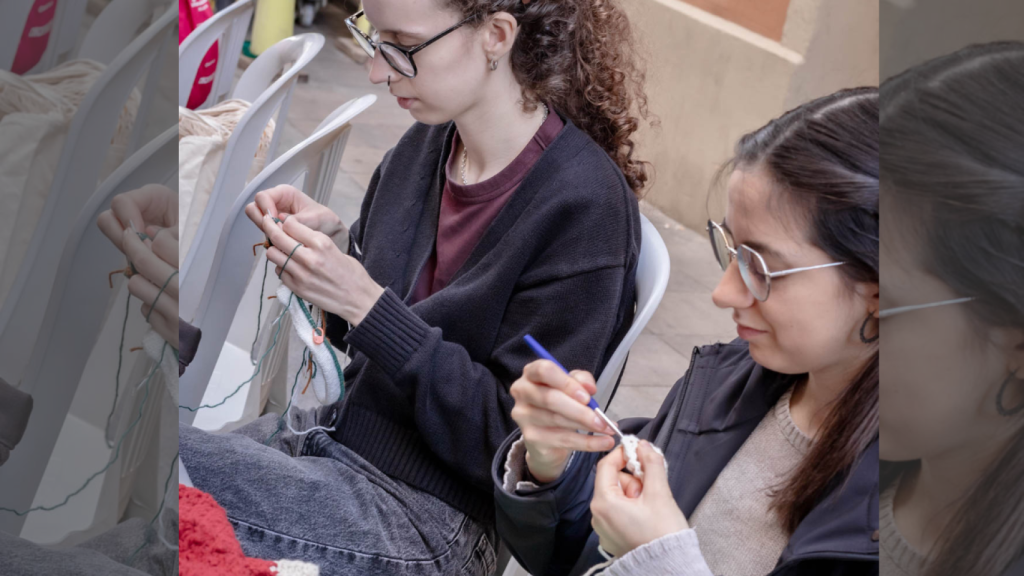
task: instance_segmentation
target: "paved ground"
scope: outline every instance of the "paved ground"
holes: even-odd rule
[[[633,346],[622,384],[608,412],[611,417],[654,416],[672,384],[685,373],[693,346],[734,339],[735,333],[729,311],[718,310],[711,302],[710,294],[722,273],[713,258],[704,232],[687,229],[666,217],[651,205],[642,202],[641,210],[657,226],[669,250],[672,268],[668,290],[657,312]],[[282,150],[302,140],[336,107],[353,98],[369,93],[378,95],[378,102],[353,122],[353,129],[329,205],[349,223],[356,218],[365,189],[375,168],[387,150],[394,145],[413,121],[410,115],[399,107],[384,85],[370,85],[365,68],[334,47],[334,38],[344,30],[339,17],[328,12],[314,28],[328,38],[325,47],[307,69],[308,82],[297,85],[281,144]]]

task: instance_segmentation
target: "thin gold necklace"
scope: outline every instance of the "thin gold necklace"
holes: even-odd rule
[[[468,147],[464,146],[464,150],[462,155],[461,168],[461,179],[463,185],[468,185],[466,177],[466,172],[468,161]],[[546,122],[549,112],[548,106],[545,104],[541,104],[544,108],[544,113],[542,119],[542,125]]]

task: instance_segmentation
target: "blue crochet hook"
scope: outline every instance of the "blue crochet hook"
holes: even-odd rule
[[[542,346],[530,335],[528,334],[524,336],[524,340],[537,355],[543,359],[551,361],[559,368],[568,375],[569,371],[563,366]],[[610,427],[615,432],[614,436],[617,441],[621,441],[622,434],[615,422],[608,418],[600,408],[596,400],[591,396],[588,406],[596,412]]]

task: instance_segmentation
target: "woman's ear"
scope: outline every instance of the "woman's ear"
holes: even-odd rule
[[[867,313],[871,314],[875,319],[879,318],[880,306],[880,293],[879,284],[875,283],[860,283],[857,287],[856,291],[860,300],[861,300],[866,308]]]
[[[498,12],[491,15],[482,28],[483,40],[483,49],[489,61],[494,61],[501,58],[511,51],[518,31],[518,23],[512,15],[506,12]]]

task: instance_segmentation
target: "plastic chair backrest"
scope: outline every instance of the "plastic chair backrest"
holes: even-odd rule
[[[0,69],[10,71],[13,65],[34,0],[3,0],[0,4]]]
[[[133,88],[142,74],[159,60],[160,53],[176,24],[176,13],[170,9],[142,34],[128,45],[100,76],[83,99],[71,123],[44,207],[15,280],[0,310],[0,376],[11,382],[20,381],[25,362],[34,346],[38,327],[37,315],[47,301],[68,234],[83,207],[95,191],[101,167],[109,149],[119,116]],[[144,122],[136,122],[132,138],[141,135]],[[139,110],[139,118],[145,118],[145,98]]]
[[[178,106],[186,105],[201,63],[204,57],[214,43],[219,41],[217,67],[209,98],[199,108],[203,108],[217,103],[230,92],[235,70],[241,53],[244,40],[254,11],[253,0],[237,0],[235,3],[220,11],[197,27],[178,47],[179,70],[178,87],[179,91]]]
[[[153,15],[153,6],[148,0],[112,0],[100,13],[87,32],[77,55],[78,58],[89,59],[109,65],[132,41],[139,30]]]
[[[317,180],[328,171],[339,169],[335,159],[339,148],[344,148],[351,126],[350,121],[375,101],[377,96],[367,95],[344,104],[342,113],[335,115],[333,121],[281,156],[259,174],[235,200],[216,246],[197,243],[212,260],[207,277],[182,268],[179,295],[180,315],[203,331],[203,344],[179,382],[180,404],[194,408],[201,405],[207,386],[247,285],[253,264],[251,259],[252,245],[264,239],[263,233],[244,215],[245,206],[253,201],[257,192],[281,184],[291,184],[305,173],[304,190],[315,190],[319,188]],[[179,421],[191,424],[195,417],[195,412],[179,408]],[[195,312],[186,316],[185,307],[189,307]]]
[[[325,38],[318,34],[305,34],[286,39],[272,46],[250,66],[250,70],[264,59],[264,65],[269,62],[275,65],[287,56],[295,63],[251,103],[250,107],[238,122],[229,139],[208,202],[190,246],[183,259],[182,275],[194,270],[204,275],[209,273],[211,258],[207,251],[215,244],[228,220],[228,215],[233,204],[246,187],[246,179],[256,153],[261,135],[269,121],[272,113],[287,97],[299,71],[307,65],[323,46]],[[284,129],[284,124],[279,116],[273,139],[277,140]],[[271,164],[269,151],[266,164]],[[203,247],[207,252],[201,253],[199,247]],[[183,313],[191,309],[183,306]]]
[[[611,401],[623,370],[630,349],[653,315],[661,301],[667,288],[671,265],[667,248],[657,229],[645,216],[641,215],[642,241],[636,275],[636,311],[632,325],[614,352],[597,380],[597,401],[602,408],[606,409]]]
[[[280,104],[276,120],[278,126],[283,126],[289,110],[291,94],[299,72],[312,60],[323,47],[324,39],[320,34],[308,33],[287,38],[273,45],[258,56],[246,69],[229,96],[252,103],[287,77],[287,91]],[[267,163],[276,158],[276,152],[283,129],[275,131],[267,155]]]
[[[65,60],[75,48],[77,43],[88,0],[58,0],[56,17],[54,22],[55,40],[50,42],[40,64],[40,71],[51,69],[56,64]]]
[[[114,196],[150,183],[161,183],[174,188],[177,184],[177,126],[173,126],[126,160],[91,196],[70,228],[54,279],[52,295],[47,305],[35,307],[31,312],[36,317],[42,315],[38,346],[29,346],[24,352],[29,360],[20,388],[34,397],[34,410],[23,440],[0,473],[0,500],[3,506],[25,511],[31,506],[73,400],[82,375],[107,316],[107,306],[112,293],[108,285],[107,272],[124,266],[124,255],[113,246],[96,225],[99,214],[108,208]],[[17,536],[26,517],[0,512],[0,530]]]

